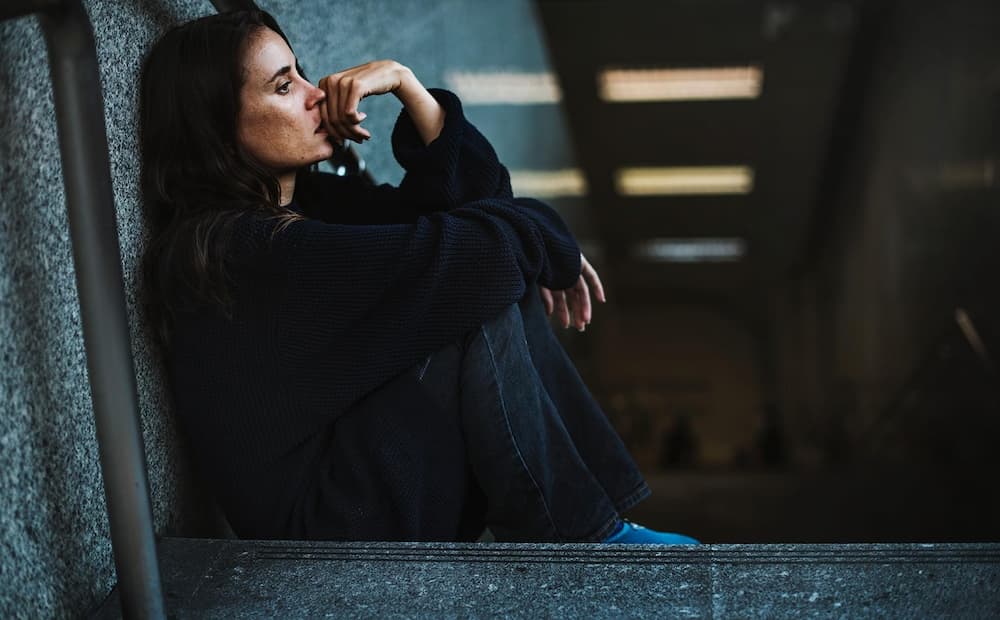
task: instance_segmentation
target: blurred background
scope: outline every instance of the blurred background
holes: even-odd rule
[[[1000,146],[1000,7],[994,2],[541,2],[536,5],[561,90],[572,143],[586,186],[580,236],[592,243],[613,300],[585,336],[568,339],[585,375],[659,493],[637,510],[637,517],[720,541],[996,540],[1000,509],[995,480],[1000,460],[1000,384],[996,364],[1000,294],[994,282],[1000,266],[997,165]]]
[[[660,494],[640,510],[663,527],[674,521],[719,541],[996,540],[1000,388],[995,363],[1000,296],[993,282],[1000,262],[996,180],[1000,78],[997,4],[989,2],[868,2],[681,2],[640,4],[631,16],[608,4],[540,3],[539,8],[562,85],[577,153],[590,187],[589,204],[616,304],[588,343],[574,343],[592,383]],[[563,25],[577,12],[588,36]],[[609,88],[615,74],[623,79],[617,92]]]
[[[449,21],[462,26],[445,30],[434,64],[417,70],[459,93],[470,119],[491,139],[511,172],[515,193],[542,197],[563,213],[604,280],[609,299],[584,334],[563,332],[564,343],[650,481],[655,496],[635,509],[634,519],[715,542],[821,542],[997,539],[1000,507],[995,479],[1000,470],[1000,384],[998,372],[1000,233],[1000,7],[994,2],[677,0],[667,1],[540,0],[531,2],[459,2],[447,8]],[[383,162],[373,174],[394,179],[393,162]]]
[[[407,63],[426,85],[453,89],[510,170],[515,192],[547,200],[566,218],[604,282],[609,297],[585,332],[559,331],[578,368],[635,456],[655,493],[629,516],[656,528],[687,533],[708,542],[997,541],[1000,506],[996,481],[1000,468],[1000,291],[995,283],[1000,265],[1000,5],[990,0],[261,0],[284,28],[312,79],[379,57]],[[0,23],[0,252],[0,609],[42,616],[71,615],[97,605],[115,582],[81,331],[45,45],[34,16]],[[146,236],[138,190],[136,82],[145,50],[167,27],[217,10],[208,0],[84,0],[95,34],[156,533],[215,537],[221,533],[175,424],[163,369],[135,295]],[[377,182],[399,182],[388,139],[400,105],[389,96],[364,101],[373,140],[357,148]]]

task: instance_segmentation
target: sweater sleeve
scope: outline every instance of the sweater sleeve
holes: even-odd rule
[[[511,199],[512,195],[509,173],[500,162],[491,144],[465,117],[461,103],[457,96],[445,89],[430,89],[430,92],[445,110],[445,124],[439,137],[425,146],[414,124],[405,110],[401,112],[392,136],[393,151],[397,160],[407,173],[400,185],[400,190],[409,197],[417,197],[441,208],[453,208],[471,201],[487,198]]]
[[[341,388],[316,407],[341,411],[385,381],[488,320],[522,298],[529,283],[536,280],[553,288],[566,288],[579,274],[579,250],[559,218],[541,203],[526,205],[496,200],[486,200],[421,217],[413,224],[368,226],[328,224],[312,219],[293,222],[277,232],[272,221],[250,218],[238,238],[252,241],[255,266],[248,268],[249,277],[258,282],[274,282],[246,304],[273,307],[278,364],[290,388],[312,395],[318,383],[335,381]],[[538,210],[533,216],[526,215],[525,209]]]
[[[325,323],[319,330],[328,333],[349,331],[366,326],[366,331],[379,332],[384,328],[426,330],[441,323],[458,323],[466,331],[523,297],[527,283],[537,281],[553,289],[568,288],[579,274],[579,249],[557,213],[538,201],[481,200],[447,211],[421,216],[415,223],[371,226],[327,224],[313,219],[294,222],[268,240],[274,224],[255,227],[258,244],[268,244],[269,261],[286,271],[287,313],[297,315],[282,323],[294,325]],[[380,339],[380,333],[369,333],[366,338]]]

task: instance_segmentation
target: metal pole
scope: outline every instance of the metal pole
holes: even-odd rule
[[[80,0],[66,0],[38,15],[47,43],[78,293],[105,494],[123,614],[130,618],[164,618],[164,607],[154,537],[145,458],[139,421],[137,392],[131,350],[108,151],[100,77],[91,25]],[[52,2],[38,2],[42,9]]]

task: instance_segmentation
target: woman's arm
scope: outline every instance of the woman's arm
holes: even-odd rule
[[[480,132],[465,119],[461,103],[455,95],[445,90],[424,88],[410,69],[394,61],[382,59],[326,76],[318,83],[327,96],[320,106],[324,123],[333,140],[339,142],[348,139],[360,142],[369,139],[371,134],[361,125],[367,116],[358,110],[359,102],[366,96],[393,93],[404,106],[392,134],[393,154],[407,172],[397,191],[386,191],[385,186],[372,191],[366,208],[398,213],[408,222],[407,214],[418,214],[450,209],[472,201],[491,198],[510,199],[512,195],[507,170],[500,163],[492,146]]]
[[[393,136],[394,153],[408,172],[399,189],[384,185],[374,188],[354,186],[351,198],[360,203],[373,203],[357,213],[342,209],[337,209],[337,217],[344,223],[365,223],[410,222],[421,213],[453,208],[473,199],[512,197],[508,173],[498,160],[489,142],[465,120],[457,97],[445,91],[437,91],[435,96],[422,85],[410,69],[394,61],[374,61],[320,79],[320,86],[328,93],[323,117],[335,139],[353,139],[359,142],[370,138],[370,134],[360,126],[366,115],[356,109],[361,99],[372,94],[394,93],[406,109],[398,121]],[[565,327],[573,326],[582,332],[591,319],[591,289],[600,302],[605,302],[603,288],[596,272],[581,255],[582,272],[570,289],[551,291],[543,285],[541,292],[548,315],[555,313]],[[450,129],[435,148],[427,148],[442,135],[448,113],[437,97],[452,109]],[[422,145],[415,144],[414,131],[419,135]]]
[[[425,144],[428,145],[438,138],[444,125],[445,115],[445,110],[423,85],[419,81],[410,69],[403,67],[404,71],[399,87],[394,91],[397,97],[403,105]]]
[[[307,218],[277,230],[273,221],[254,217],[237,235],[249,255],[244,261],[254,274],[273,274],[273,287],[265,294],[271,303],[280,298],[282,339],[301,344],[293,353],[303,363],[320,348],[353,342],[359,347],[410,330],[419,335],[447,332],[448,338],[437,343],[438,348],[520,299],[529,285],[536,282],[559,289],[571,286],[580,272],[579,249],[557,214],[536,201],[519,201],[520,205],[492,199],[420,217],[414,224],[384,225],[331,225]]]

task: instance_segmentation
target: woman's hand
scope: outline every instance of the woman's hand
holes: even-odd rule
[[[331,138],[337,142],[352,140],[358,143],[371,138],[371,134],[360,124],[368,116],[358,109],[361,100],[367,96],[394,93],[407,109],[425,143],[429,143],[440,134],[443,125],[444,111],[433,97],[417,79],[410,69],[393,60],[381,60],[367,63],[319,79],[318,87],[326,93],[326,99],[320,105],[323,123]]]
[[[541,296],[546,312],[550,317],[554,312],[564,328],[568,328],[571,324],[578,330],[582,332],[591,321],[592,315],[591,290],[600,302],[605,303],[606,299],[602,284],[596,271],[581,253],[581,274],[573,287],[564,291],[553,291],[543,286],[539,287]]]
[[[367,63],[321,78],[317,86],[326,93],[326,98],[320,105],[323,123],[332,138],[339,143],[349,139],[359,143],[370,138],[371,134],[359,124],[368,116],[358,110],[359,103],[365,97],[393,92],[399,88],[406,73],[410,72],[408,68],[393,60],[382,60]]]

